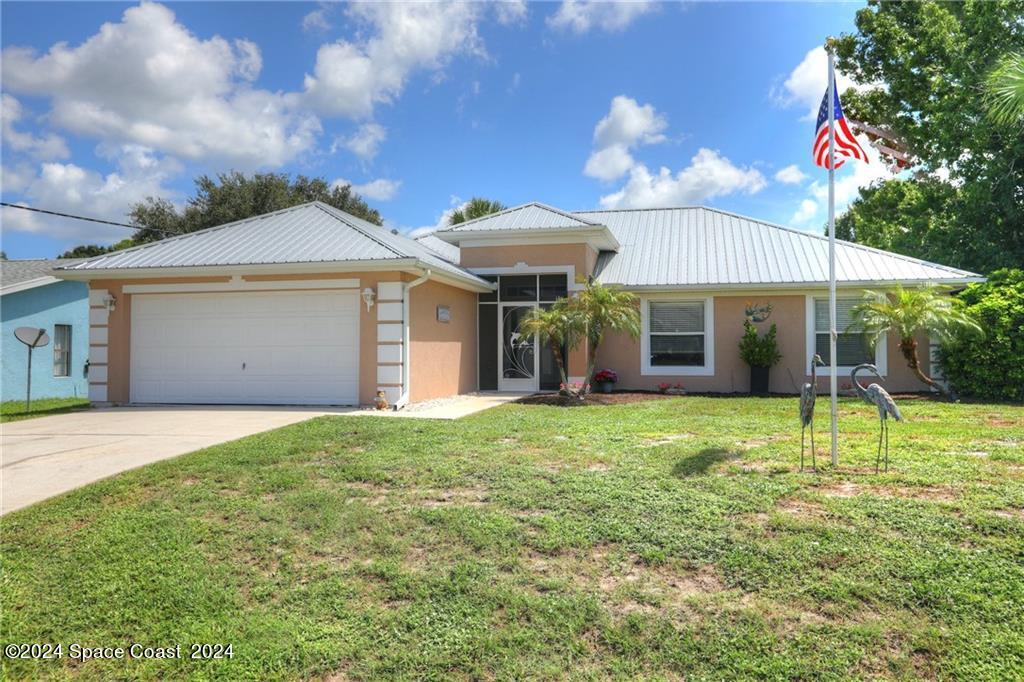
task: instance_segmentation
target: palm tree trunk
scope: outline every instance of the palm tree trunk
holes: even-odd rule
[[[564,364],[561,345],[558,341],[553,338],[549,339],[549,346],[553,352],[560,375],[561,383],[564,386],[568,384],[568,380],[566,370]]]
[[[901,339],[900,344],[900,350],[906,361],[909,367],[920,381],[931,388],[935,389],[948,396],[949,392],[943,387],[921,371],[920,361],[918,354],[918,342],[912,337],[906,337]]]

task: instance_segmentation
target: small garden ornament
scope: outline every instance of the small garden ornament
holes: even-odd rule
[[[375,400],[375,406],[377,410],[388,410],[389,404],[385,392],[381,390],[377,392]]]
[[[877,378],[882,378],[877,369],[873,364],[862,364],[855,367],[851,372],[851,380],[858,395],[867,402],[876,406],[878,410],[880,421],[880,429],[878,451],[876,458],[876,474],[878,473],[882,450],[883,434],[885,442],[885,471],[888,471],[888,417],[890,416],[897,421],[903,421],[902,415],[889,393],[877,383],[870,384],[866,388],[859,383],[856,376],[859,371],[865,370],[873,372]]]
[[[802,427],[801,442],[800,471],[804,470],[804,463],[805,432],[810,426],[810,436],[812,463],[812,470],[817,472],[815,455],[816,451],[814,441],[814,428],[813,424],[816,398],[816,366],[825,366],[819,354],[814,354],[811,360],[811,381],[802,386],[800,398],[800,419]]]

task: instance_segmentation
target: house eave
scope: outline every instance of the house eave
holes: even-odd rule
[[[477,281],[470,277],[463,278],[451,273],[439,271],[437,267],[416,258],[355,261],[326,261],[310,263],[289,263],[156,267],[119,268],[61,269],[54,270],[57,278],[75,281],[142,279],[180,277],[208,277],[292,274],[312,274],[350,272],[369,272],[385,270],[395,270],[419,275],[426,270],[431,270],[433,279],[475,292],[488,292],[492,290],[491,285]]]
[[[455,229],[435,232],[434,236],[446,242],[462,247],[517,244],[528,245],[535,244],[582,243],[591,244],[597,251],[618,251],[622,246],[608,228],[603,226],[596,226],[592,228],[548,228],[493,230],[461,230]]]
[[[627,291],[642,293],[701,292],[730,291],[755,292],[785,291],[796,292],[827,289],[829,285],[827,281],[786,282],[782,283],[705,283],[678,285],[659,284],[655,285],[634,285],[603,281],[598,278],[599,282],[607,286],[617,287]],[[931,285],[941,285],[954,286],[987,281],[985,277],[971,277],[967,278],[954,278],[919,280],[882,280],[842,281],[837,283],[837,289],[878,289],[899,285],[910,288]]]
[[[0,296],[14,293],[48,285],[62,281],[58,278],[53,276],[44,276],[11,284],[4,287],[0,288]]]

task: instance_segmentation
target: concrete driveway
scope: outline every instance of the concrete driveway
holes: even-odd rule
[[[1,424],[0,461],[0,515],[124,471],[237,438],[303,421],[319,415],[351,413],[345,408],[183,406],[179,407],[139,407],[96,409]]]

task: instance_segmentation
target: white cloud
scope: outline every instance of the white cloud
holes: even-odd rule
[[[803,199],[799,207],[790,220],[795,224],[800,225],[808,223],[817,214],[818,206],[817,202],[811,199]]]
[[[516,92],[519,88],[521,84],[521,74],[518,72],[514,73],[507,91],[510,93]]]
[[[401,186],[401,181],[381,178],[362,184],[356,184],[344,179],[339,179],[335,181],[334,185],[351,185],[352,190],[366,198],[373,200],[384,201],[392,200],[397,194]]]
[[[799,184],[805,180],[807,176],[796,164],[792,164],[781,169],[775,174],[774,178],[779,182],[786,184]]]
[[[601,0],[564,0],[556,13],[547,18],[547,24],[552,28],[571,31],[578,34],[585,34],[594,28],[610,32],[623,30],[637,18],[657,8],[654,2],[640,1],[631,2],[612,2]]]
[[[314,32],[321,32],[329,30],[332,27],[326,18],[326,9],[322,7],[321,8],[310,12],[303,17],[302,24],[303,31]]]
[[[664,134],[668,121],[649,104],[641,105],[634,99],[621,95],[612,98],[609,113],[596,124],[593,136],[595,148],[585,165],[584,174],[606,181],[614,180],[628,172],[635,162],[628,151],[638,146],[661,143],[667,139]]]
[[[628,172],[633,166],[635,162],[625,146],[616,144],[609,147],[593,152],[588,159],[583,170],[585,175],[605,181],[615,180]]]
[[[177,194],[163,186],[164,180],[181,170],[177,162],[166,157],[159,158],[146,148],[131,145],[115,149],[101,149],[102,154],[114,156],[119,170],[104,174],[70,163],[49,162],[41,164],[37,174],[28,181],[22,192],[25,204],[62,212],[122,222],[127,222],[127,215],[132,205],[150,196],[175,198]],[[14,209],[4,213],[4,228],[17,231],[40,233],[52,237],[80,242],[100,243],[116,241],[131,236],[131,231],[125,228],[49,216],[43,217]]]
[[[362,118],[370,117],[376,104],[393,102],[402,92],[410,75],[417,70],[433,70],[436,76],[453,57],[459,54],[486,55],[477,30],[480,5],[468,3],[356,3],[349,7],[348,14],[355,21],[372,27],[371,37],[353,42],[343,40],[320,46],[312,75],[306,74],[304,85],[306,99],[316,109],[326,114]]]
[[[455,195],[451,195],[449,203],[449,207],[445,209],[439,214],[435,224],[404,230],[407,235],[411,238],[417,238],[434,232],[443,228],[448,227],[452,216],[456,211],[465,209],[468,205],[469,201],[464,201],[459,197]]]
[[[753,194],[767,186],[767,181],[759,171],[753,168],[737,166],[713,149],[701,148],[691,160],[691,164],[673,176],[668,168],[662,167],[655,176],[642,164],[632,167],[628,181],[618,192],[601,197],[600,202],[603,208],[641,208],[675,206],[700,203],[715,197],[738,192]]]
[[[807,52],[802,61],[793,70],[780,87],[774,88],[771,94],[777,104],[784,107],[797,106],[803,107],[807,112],[803,119],[814,121],[828,86],[828,56],[823,46],[818,46]],[[851,87],[860,91],[868,88],[856,84],[837,69],[836,74],[836,85],[840,94]]]
[[[24,153],[36,159],[46,160],[67,158],[70,154],[64,139],[53,133],[49,133],[39,136],[15,130],[15,123],[22,119],[24,112],[19,101],[12,96],[4,93],[0,102],[0,121],[2,121],[2,140],[8,151],[12,151]]]
[[[527,18],[528,10],[525,0],[499,0],[493,4],[499,24],[510,25],[522,23]]]
[[[21,46],[3,49],[2,75],[5,89],[51,98],[50,122],[78,134],[93,136],[108,144],[135,144],[194,160],[220,159],[243,169],[281,165],[312,148],[321,126],[315,116],[297,110],[298,97],[254,88],[251,84],[263,66],[258,46],[247,40],[230,42],[218,36],[202,41],[176,20],[174,13],[163,5],[147,3],[127,9],[119,22],[107,23],[78,47],[58,42],[43,56]]]
[[[387,131],[382,125],[372,122],[361,124],[352,135],[346,138],[339,138],[331,149],[333,153],[338,145],[347,149],[360,158],[367,161],[372,159],[377,155],[380,145],[387,139]]]

